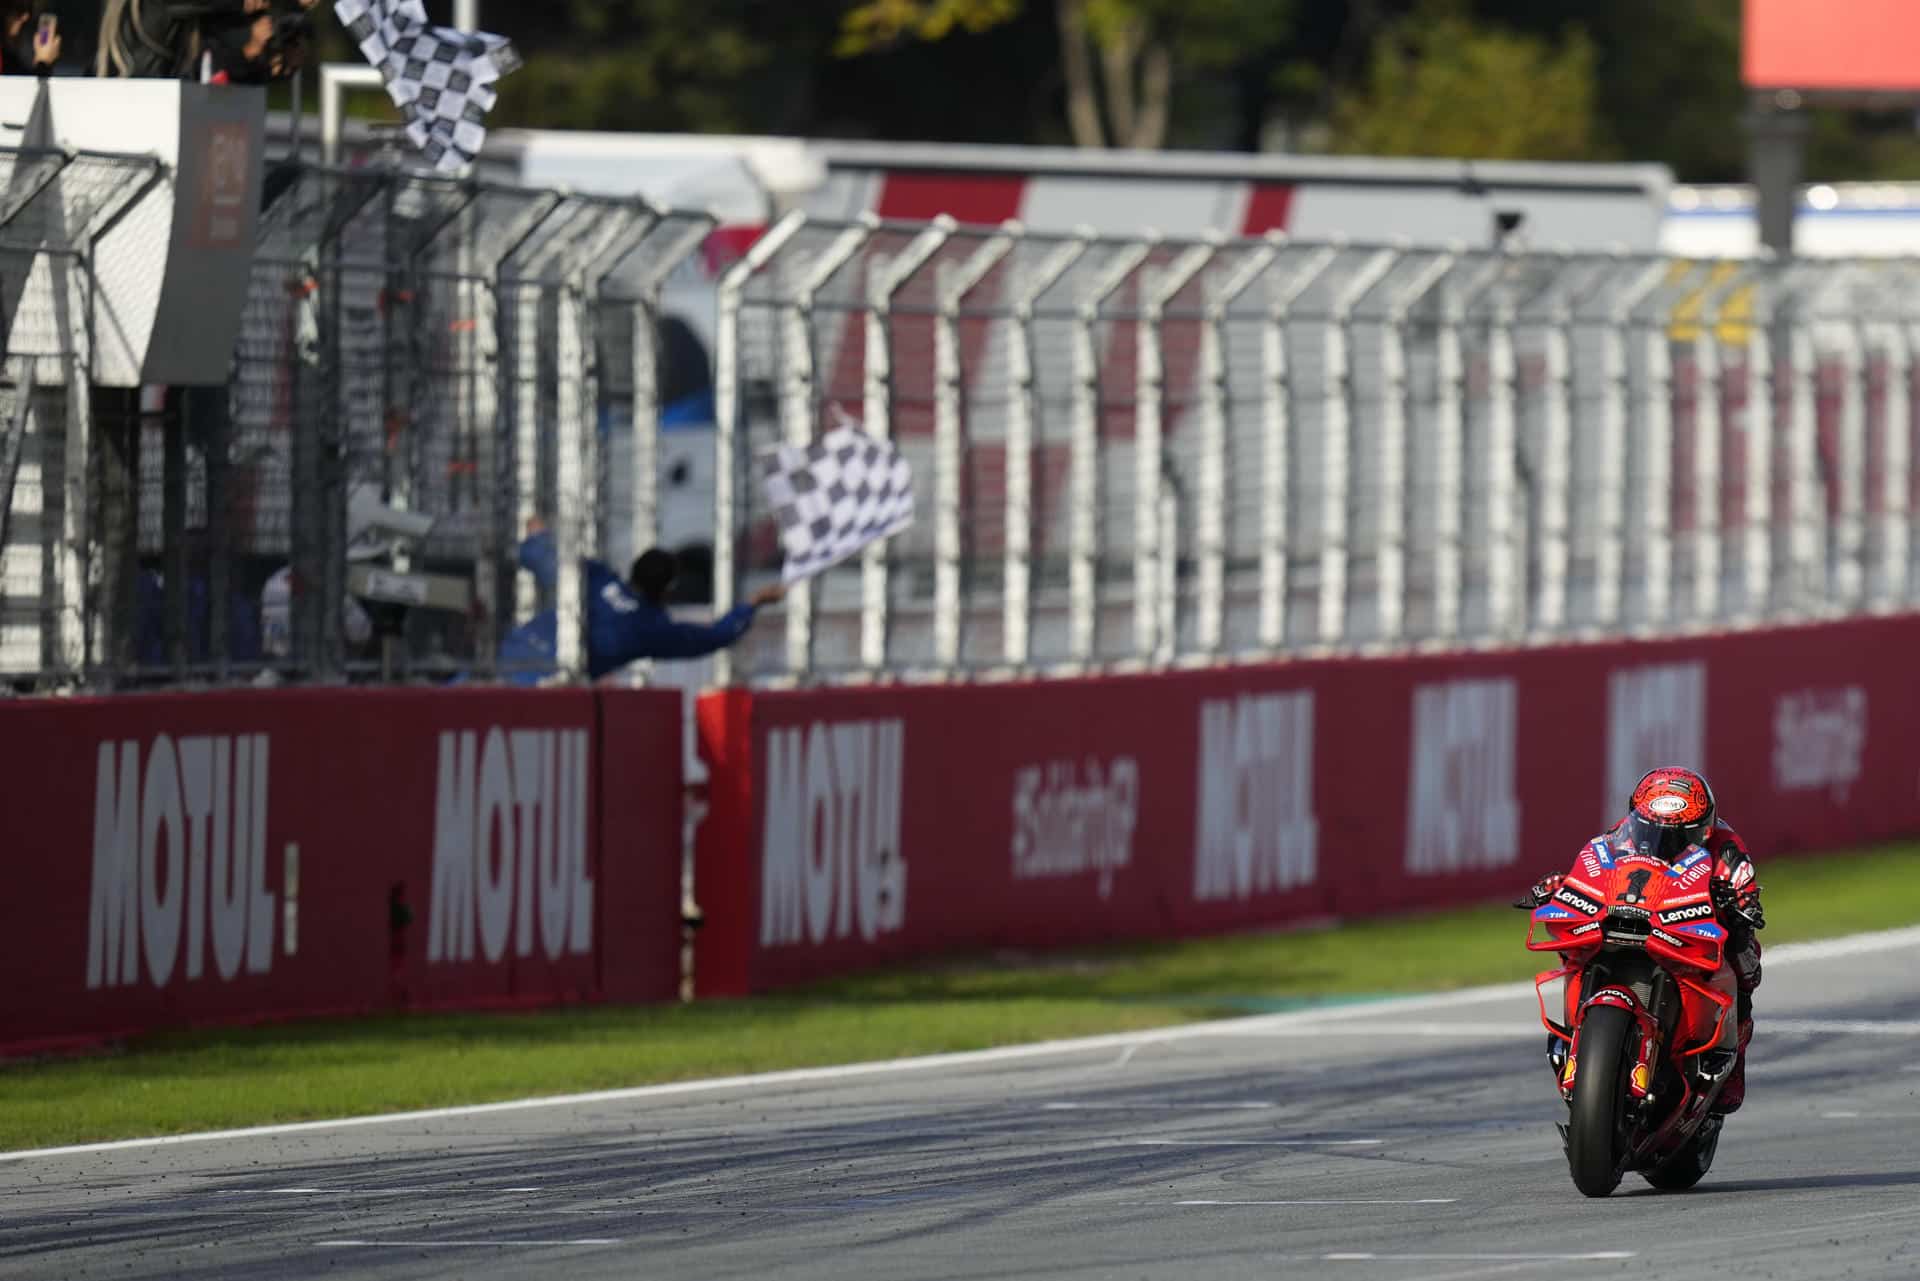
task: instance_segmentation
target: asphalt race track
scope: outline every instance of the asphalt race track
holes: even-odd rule
[[[1611,1201],[1589,1202],[1572,1189],[1552,1125],[1558,1110],[1529,996],[1514,992],[1267,1018],[1181,1036],[897,1070],[20,1159],[0,1162],[0,1277],[52,1277],[923,1278],[1338,1277],[1349,1281],[1559,1277],[1915,1278],[1920,1267],[1920,930],[1859,950],[1829,944],[1769,956],[1747,1108],[1729,1123],[1714,1173],[1692,1194],[1656,1194],[1631,1175]]]

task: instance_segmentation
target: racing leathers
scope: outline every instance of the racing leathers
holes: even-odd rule
[[[1724,954],[1737,984],[1738,1054],[1734,1068],[1714,1104],[1713,1113],[1724,1116],[1738,1110],[1744,1103],[1746,1056],[1753,1031],[1752,996],[1762,979],[1761,948],[1756,934],[1764,925],[1755,866],[1744,842],[1729,824],[1717,820],[1705,846],[1713,861],[1710,890],[1719,923],[1729,932]],[[1564,876],[1556,873],[1536,883],[1531,892],[1534,903],[1546,902],[1559,888]],[[1624,846],[1625,819],[1615,829],[1595,839],[1617,847]]]

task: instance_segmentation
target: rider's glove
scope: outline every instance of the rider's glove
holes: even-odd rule
[[[1718,912],[1751,930],[1764,929],[1765,920],[1759,896],[1759,886],[1751,885],[1737,890],[1726,881],[1716,880],[1711,883],[1712,900]]]
[[[1522,908],[1533,908],[1548,901],[1560,887],[1564,879],[1562,874],[1554,874],[1539,879],[1520,899],[1515,901],[1514,906]]]

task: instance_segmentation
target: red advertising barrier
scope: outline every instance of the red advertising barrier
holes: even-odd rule
[[[942,951],[1173,936],[1487,900],[1563,867],[1581,842],[1617,819],[1634,779],[1655,763],[1690,763],[1710,772],[1726,815],[1761,858],[1920,832],[1920,693],[1905,656],[1920,640],[1920,619],[1904,617],[1649,643],[1616,643],[1483,654],[1303,662],[1188,673],[1016,684],[717,694],[702,701],[700,728],[713,770],[711,814],[701,831],[697,885],[709,922],[700,939],[695,981],[706,995],[762,990]]]
[[[10,992],[0,1007],[0,1051],[18,1052],[163,1027],[329,1013],[605,999],[670,999],[678,987],[681,772],[679,695],[672,691],[310,691],[167,695],[0,704],[0,776],[8,780],[3,842],[10,886],[0,950]]]

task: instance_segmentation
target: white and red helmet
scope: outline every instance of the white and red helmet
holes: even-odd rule
[[[1708,781],[1697,772],[1681,767],[1661,767],[1648,772],[1633,789],[1624,833],[1634,852],[1674,862],[1695,846],[1705,847],[1716,823],[1716,804]]]

